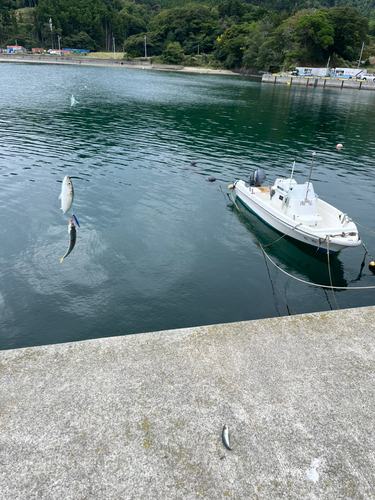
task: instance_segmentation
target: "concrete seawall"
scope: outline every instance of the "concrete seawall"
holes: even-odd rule
[[[5,351],[0,351],[0,499],[7,499],[216,499],[375,499],[375,446],[374,433],[375,395],[375,307],[355,309],[135,335]],[[224,422],[229,426],[232,452],[223,447],[221,433]]]
[[[284,76],[266,74],[262,76],[262,83],[266,83],[279,84],[311,86],[317,87],[330,88],[350,89],[365,90],[375,90],[375,82],[360,80],[352,80],[336,78],[305,77]]]

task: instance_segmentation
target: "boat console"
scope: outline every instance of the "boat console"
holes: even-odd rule
[[[311,227],[316,226],[322,219],[317,210],[317,198],[312,183],[299,184],[293,179],[283,179],[277,178],[270,192],[271,199],[269,204],[284,214],[296,221]]]

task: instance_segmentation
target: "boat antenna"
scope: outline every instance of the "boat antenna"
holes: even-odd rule
[[[291,176],[290,180],[289,189],[290,190],[293,177],[295,166],[295,160],[294,160],[292,168]]]
[[[307,202],[308,193],[310,181],[311,181],[311,177],[313,165],[314,158],[316,153],[314,151],[312,154],[311,168],[310,166],[309,178],[308,179],[306,193],[305,202]]]
[[[291,187],[293,177],[295,166],[295,161],[294,159],[293,163],[291,175],[290,180],[288,191],[288,193],[289,195],[289,192],[292,188]],[[289,202],[285,202],[285,206],[284,213],[286,213],[288,206]],[[289,196],[285,199],[287,201],[289,198]]]

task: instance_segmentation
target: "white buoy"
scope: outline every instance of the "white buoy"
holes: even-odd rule
[[[343,147],[344,146],[340,143],[338,144],[337,144],[336,148],[338,149],[342,149]]]

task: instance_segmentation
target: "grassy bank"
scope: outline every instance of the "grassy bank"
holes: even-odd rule
[[[114,58],[114,54],[113,51],[111,52],[90,52],[90,54],[88,54],[88,57],[92,58],[105,59],[117,59],[115,60],[123,59],[123,52],[116,52]]]

